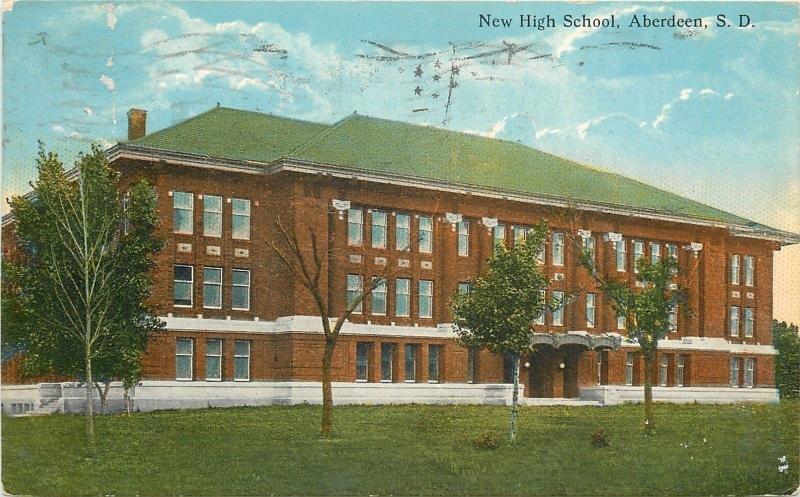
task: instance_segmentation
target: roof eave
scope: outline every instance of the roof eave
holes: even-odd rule
[[[125,158],[137,160],[157,161],[192,167],[210,168],[253,174],[272,174],[283,171],[290,171],[308,174],[325,174],[333,176],[389,184],[397,184],[411,187],[494,198],[595,212],[636,217],[648,219],[727,229],[735,236],[773,241],[783,246],[800,243],[800,235],[776,229],[758,230],[744,224],[732,223],[677,214],[671,214],[656,210],[605,203],[471,185],[406,175],[401,175],[333,164],[315,162],[291,157],[284,157],[271,162],[225,159],[124,143],[119,143],[106,151],[109,161]]]

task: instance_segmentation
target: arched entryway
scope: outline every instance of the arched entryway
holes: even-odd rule
[[[523,364],[527,369],[527,382],[524,394],[529,397],[546,398],[578,398],[580,394],[580,375],[581,359],[591,350],[601,351],[619,346],[619,340],[616,336],[604,335],[590,335],[586,333],[573,332],[561,334],[546,334],[540,333],[534,334],[530,351],[523,359]]]

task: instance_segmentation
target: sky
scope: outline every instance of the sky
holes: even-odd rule
[[[148,2],[32,2],[3,0],[3,196],[24,192],[35,175],[35,157],[39,139],[69,162],[92,143],[108,146],[126,138],[126,110],[135,107],[148,110],[148,131],[159,130],[218,104],[333,124],[351,112],[469,132],[513,141],[637,179],[773,227],[800,233],[800,26],[797,3],[569,3],[390,2],[386,3]],[[800,323],[800,247],[793,246],[776,254],[774,317]],[[708,28],[633,28],[628,25],[633,16],[663,17],[701,18]],[[562,27],[563,15],[614,18],[618,27]],[[542,30],[519,26],[519,15],[552,16],[558,26]],[[480,14],[513,19],[510,27],[479,26]],[[730,27],[714,26],[719,14],[726,14]],[[750,27],[737,27],[740,13],[750,17]]]

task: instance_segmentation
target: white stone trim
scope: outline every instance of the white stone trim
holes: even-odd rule
[[[723,338],[695,337],[682,337],[684,338],[674,340],[668,339],[662,339],[658,341],[658,350],[677,351],[697,351],[720,352],[726,352],[735,354],[777,355],[777,350],[770,345],[752,344],[732,343]],[[638,343],[627,340],[623,340],[622,347],[630,347],[639,348]]]
[[[743,388],[721,387],[694,387],[690,386],[674,387],[653,386],[653,401],[676,403],[692,403],[719,404],[749,402],[769,403],[778,402],[779,398],[778,390],[774,388]],[[644,398],[643,386],[617,385],[601,385],[601,386],[580,387],[580,398],[584,400],[598,401],[602,405],[614,405],[624,403],[642,403]]]
[[[323,333],[321,321],[318,316],[283,316],[273,321],[203,319],[194,318],[162,317],[166,324],[165,330],[172,331],[250,333],[276,334],[291,333],[306,333],[319,334]],[[659,340],[659,349],[673,351],[703,351],[726,352],[736,354],[777,355],[777,351],[770,345],[732,343],[723,338],[693,337],[684,337],[678,340],[666,339]],[[453,339],[457,337],[451,323],[442,323],[435,327],[417,326],[397,326],[373,324],[358,324],[347,321],[340,332],[344,335],[372,335],[394,337]],[[638,348],[638,343],[623,339],[622,348]],[[585,330],[568,330],[569,334],[596,335]],[[612,332],[608,336],[620,336]]]

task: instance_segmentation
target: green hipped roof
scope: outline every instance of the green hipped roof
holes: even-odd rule
[[[129,143],[139,146],[226,159],[271,162],[286,155],[330,127],[329,125],[279,117],[255,112],[221,107],[215,107],[208,111]]]
[[[467,186],[485,187],[523,194],[544,195],[662,212],[666,214],[739,224],[752,224],[745,219],[614,173],[606,172],[512,142],[441,129],[363,116],[354,114],[331,126],[247,111],[217,107],[200,115],[134,141],[132,145],[225,159],[271,162],[283,158],[357,168],[363,170],[440,181]]]

